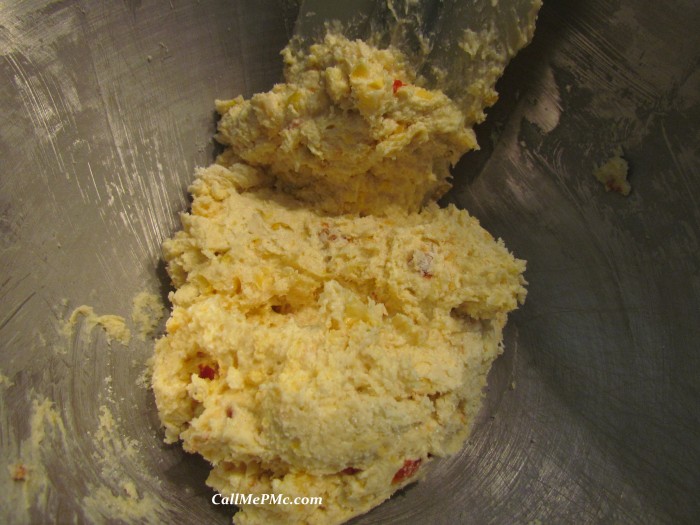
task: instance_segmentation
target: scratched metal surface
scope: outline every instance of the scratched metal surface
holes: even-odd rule
[[[501,85],[502,98],[480,133],[482,151],[465,158],[456,171],[456,186],[446,199],[466,207],[528,262],[529,298],[508,325],[507,351],[494,370],[484,418],[461,454],[438,464],[426,478],[356,522],[369,523],[697,523],[700,518],[700,365],[697,316],[700,311],[699,200],[700,88],[700,8],[691,0],[668,6],[652,1],[545,1],[535,41],[512,65]],[[228,523],[229,511],[210,505],[204,463],[162,443],[151,393],[136,384],[152,346],[134,339],[128,348],[107,344],[103,335],[62,337],[61,320],[75,305],[90,304],[100,313],[129,314],[132,296],[144,288],[167,293],[159,252],[160,242],[177,228],[177,213],[187,207],[186,187],[195,166],[210,163],[215,150],[213,99],[264,90],[280,77],[280,51],[294,22],[294,3],[265,0],[140,1],[28,0],[0,3],[0,309],[0,444],[2,448],[0,516],[7,523],[120,522],[120,513],[105,503],[84,510],[101,486],[114,498],[124,496],[124,480],[132,480],[140,499],[152,498],[156,511],[139,521],[121,513],[124,522]],[[590,172],[619,145],[630,162],[633,192],[627,199],[603,191]],[[63,427],[46,430],[40,451],[32,456],[31,402],[45,398],[54,402]],[[45,485],[10,481],[4,468],[20,457],[44,466]],[[101,408],[114,416],[116,432],[109,440],[98,440]]]

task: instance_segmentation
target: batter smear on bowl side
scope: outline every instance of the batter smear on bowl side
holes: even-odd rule
[[[243,505],[233,520],[240,524],[335,524],[370,510],[419,477],[430,459],[459,451],[479,409],[490,365],[502,350],[502,332],[508,314],[525,300],[524,261],[517,259],[464,210],[434,204],[449,187],[449,167],[477,144],[471,125],[480,118],[463,110],[442,92],[425,88],[400,52],[331,34],[303,55],[285,50],[285,82],[251,98],[216,102],[220,117],[218,140],[228,147],[212,166],[199,170],[191,187],[192,211],[182,215],[182,229],[163,245],[169,273],[175,287],[166,335],[157,342],[152,385],[168,443],[181,440],[185,451],[199,453],[214,466],[206,483],[225,496],[233,493],[323,497],[322,505]]]

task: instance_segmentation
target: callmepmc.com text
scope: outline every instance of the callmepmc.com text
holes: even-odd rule
[[[268,504],[283,505],[320,505],[324,502],[322,497],[291,497],[280,494],[247,494],[235,493],[228,495],[224,495],[217,493],[212,496],[212,503],[215,505],[233,505],[237,506],[244,505],[264,505]]]

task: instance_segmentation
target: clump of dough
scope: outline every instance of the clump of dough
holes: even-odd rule
[[[70,338],[81,316],[85,318],[86,330],[89,334],[97,326],[101,327],[104,331],[109,345],[115,340],[124,346],[128,346],[131,339],[131,332],[127,326],[126,321],[123,317],[113,314],[97,315],[92,307],[88,305],[81,305],[73,310],[63,327],[63,334]]]
[[[631,186],[627,179],[629,166],[627,161],[623,158],[621,152],[605,162],[593,172],[593,176],[601,183],[605,186],[606,191],[614,191],[626,197],[631,191]]]
[[[163,244],[168,271],[176,290],[170,297],[174,307],[164,336],[156,345],[152,383],[167,442],[182,441],[185,450],[199,453],[214,465],[207,483],[223,495],[244,494],[323,497],[322,505],[244,505],[234,518],[236,524],[335,524],[367,511],[421,476],[431,458],[456,452],[466,439],[478,411],[490,364],[500,354],[506,315],[525,299],[524,261],[516,259],[469,214],[452,206],[441,209],[432,201],[448,188],[448,166],[477,143],[457,106],[441,92],[422,89],[397,50],[381,50],[332,35],[304,56],[287,51],[286,83],[246,101],[241,98],[216,104],[222,115],[218,138],[228,147],[213,166],[199,171],[190,189],[193,199],[191,212],[182,216],[183,229]]]
[[[406,461],[422,461],[458,451],[468,433],[479,406],[487,372],[500,350],[501,332],[508,312],[524,299],[523,261],[515,259],[465,211],[431,205],[420,212],[382,216],[328,216],[300,205],[299,200],[258,184],[265,179],[248,166],[235,165],[228,169],[217,165],[200,171],[192,187],[192,214],[182,215],[183,229],[163,245],[169,271],[177,290],[171,297],[174,306],[165,337],[157,343],[153,380],[159,411],[169,442],[182,439],[185,450],[200,453],[215,466],[208,482],[221,493],[249,492],[324,497],[324,509],[299,506],[250,506],[235,518],[240,523],[339,523],[380,503],[411,478],[391,483]]]
[[[323,43],[312,46],[308,54],[295,54],[288,48],[285,53],[285,83],[276,85],[271,91],[254,95],[249,101],[241,97],[227,101],[216,101],[221,117],[218,140],[232,148],[220,161],[225,164],[243,159],[249,165],[264,169],[276,178],[280,187],[301,199],[332,213],[384,213],[387,208],[416,211],[429,200],[439,198],[449,187],[449,169],[465,151],[478,147],[472,128],[465,126],[465,116],[456,104],[440,91],[426,89],[417,84],[416,75],[396,50],[378,49],[360,41],[352,41],[329,33]]]

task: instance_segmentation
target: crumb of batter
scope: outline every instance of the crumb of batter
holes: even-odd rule
[[[81,509],[85,516],[93,523],[110,522],[105,520],[104,516],[110,516],[115,522],[128,523],[158,524],[163,523],[162,510],[157,501],[152,495],[147,493],[140,496],[133,482],[126,482],[117,490],[113,490],[105,486],[95,486],[81,502]]]
[[[47,459],[54,449],[55,445],[65,438],[65,429],[59,412],[53,402],[47,398],[32,395],[31,406],[27,414],[29,434],[16,445],[17,456],[7,458],[8,477],[0,477],[0,489],[3,495],[3,507],[0,511],[0,516],[5,516],[5,509],[10,511],[11,522],[30,523],[30,509],[48,498],[51,493],[51,484],[46,467]]]
[[[130,523],[158,524],[164,521],[164,508],[161,501],[154,494],[138,490],[133,479],[141,479],[149,471],[139,458],[140,445],[136,440],[125,437],[121,423],[106,405],[100,405],[97,430],[91,435],[94,445],[93,461],[100,469],[102,483],[98,485],[91,483],[87,492],[81,502],[81,509],[89,522],[103,522],[105,517]],[[149,481],[158,487],[160,481],[153,479]],[[125,469],[123,465],[129,465],[131,469]]]
[[[24,464],[20,463],[16,463],[16,464],[9,466],[8,469],[10,473],[11,478],[15,481],[25,481],[28,476],[28,468]]]
[[[137,329],[137,335],[141,341],[145,341],[153,336],[157,328],[160,321],[165,313],[165,308],[159,296],[155,294],[143,291],[139,293],[133,298],[132,305],[133,306],[131,316],[133,322]]]
[[[599,167],[594,170],[593,175],[598,181],[602,183],[607,191],[613,191],[627,197],[631,191],[631,186],[627,179],[629,166],[626,160],[622,157],[622,153],[620,152],[608,160]]]
[[[221,118],[218,138],[228,147],[213,166],[198,170],[190,191],[193,196],[191,212],[182,215],[183,229],[164,243],[164,255],[175,290],[170,296],[173,307],[164,336],[156,344],[152,384],[167,442],[182,441],[185,451],[199,453],[214,466],[206,483],[222,494],[275,494],[323,497],[323,505],[244,505],[234,518],[237,524],[341,523],[374,507],[423,475],[429,460],[459,451],[480,407],[489,366],[502,350],[502,332],[508,314],[525,300],[524,265],[464,210],[438,207],[434,201],[448,188],[449,166],[477,144],[461,110],[443,92],[424,89],[399,52],[331,35],[303,56],[286,51],[286,82],[251,98],[216,102]]]
[[[124,318],[120,316],[111,314],[103,315],[96,315],[93,307],[86,305],[82,305],[73,310],[73,311],[64,325],[63,330],[64,335],[70,337],[73,333],[79,318],[84,316],[88,333],[91,333],[94,327],[99,326],[105,331],[109,345],[115,340],[124,346],[128,346],[131,338],[131,332],[127,326]]]
[[[0,388],[2,388],[6,389],[11,387],[14,386],[14,382],[6,375],[0,371]]]
[[[152,377],[154,357],[147,358],[147,360],[141,372],[135,381],[135,385],[141,388],[148,389],[151,387],[151,381]]]

